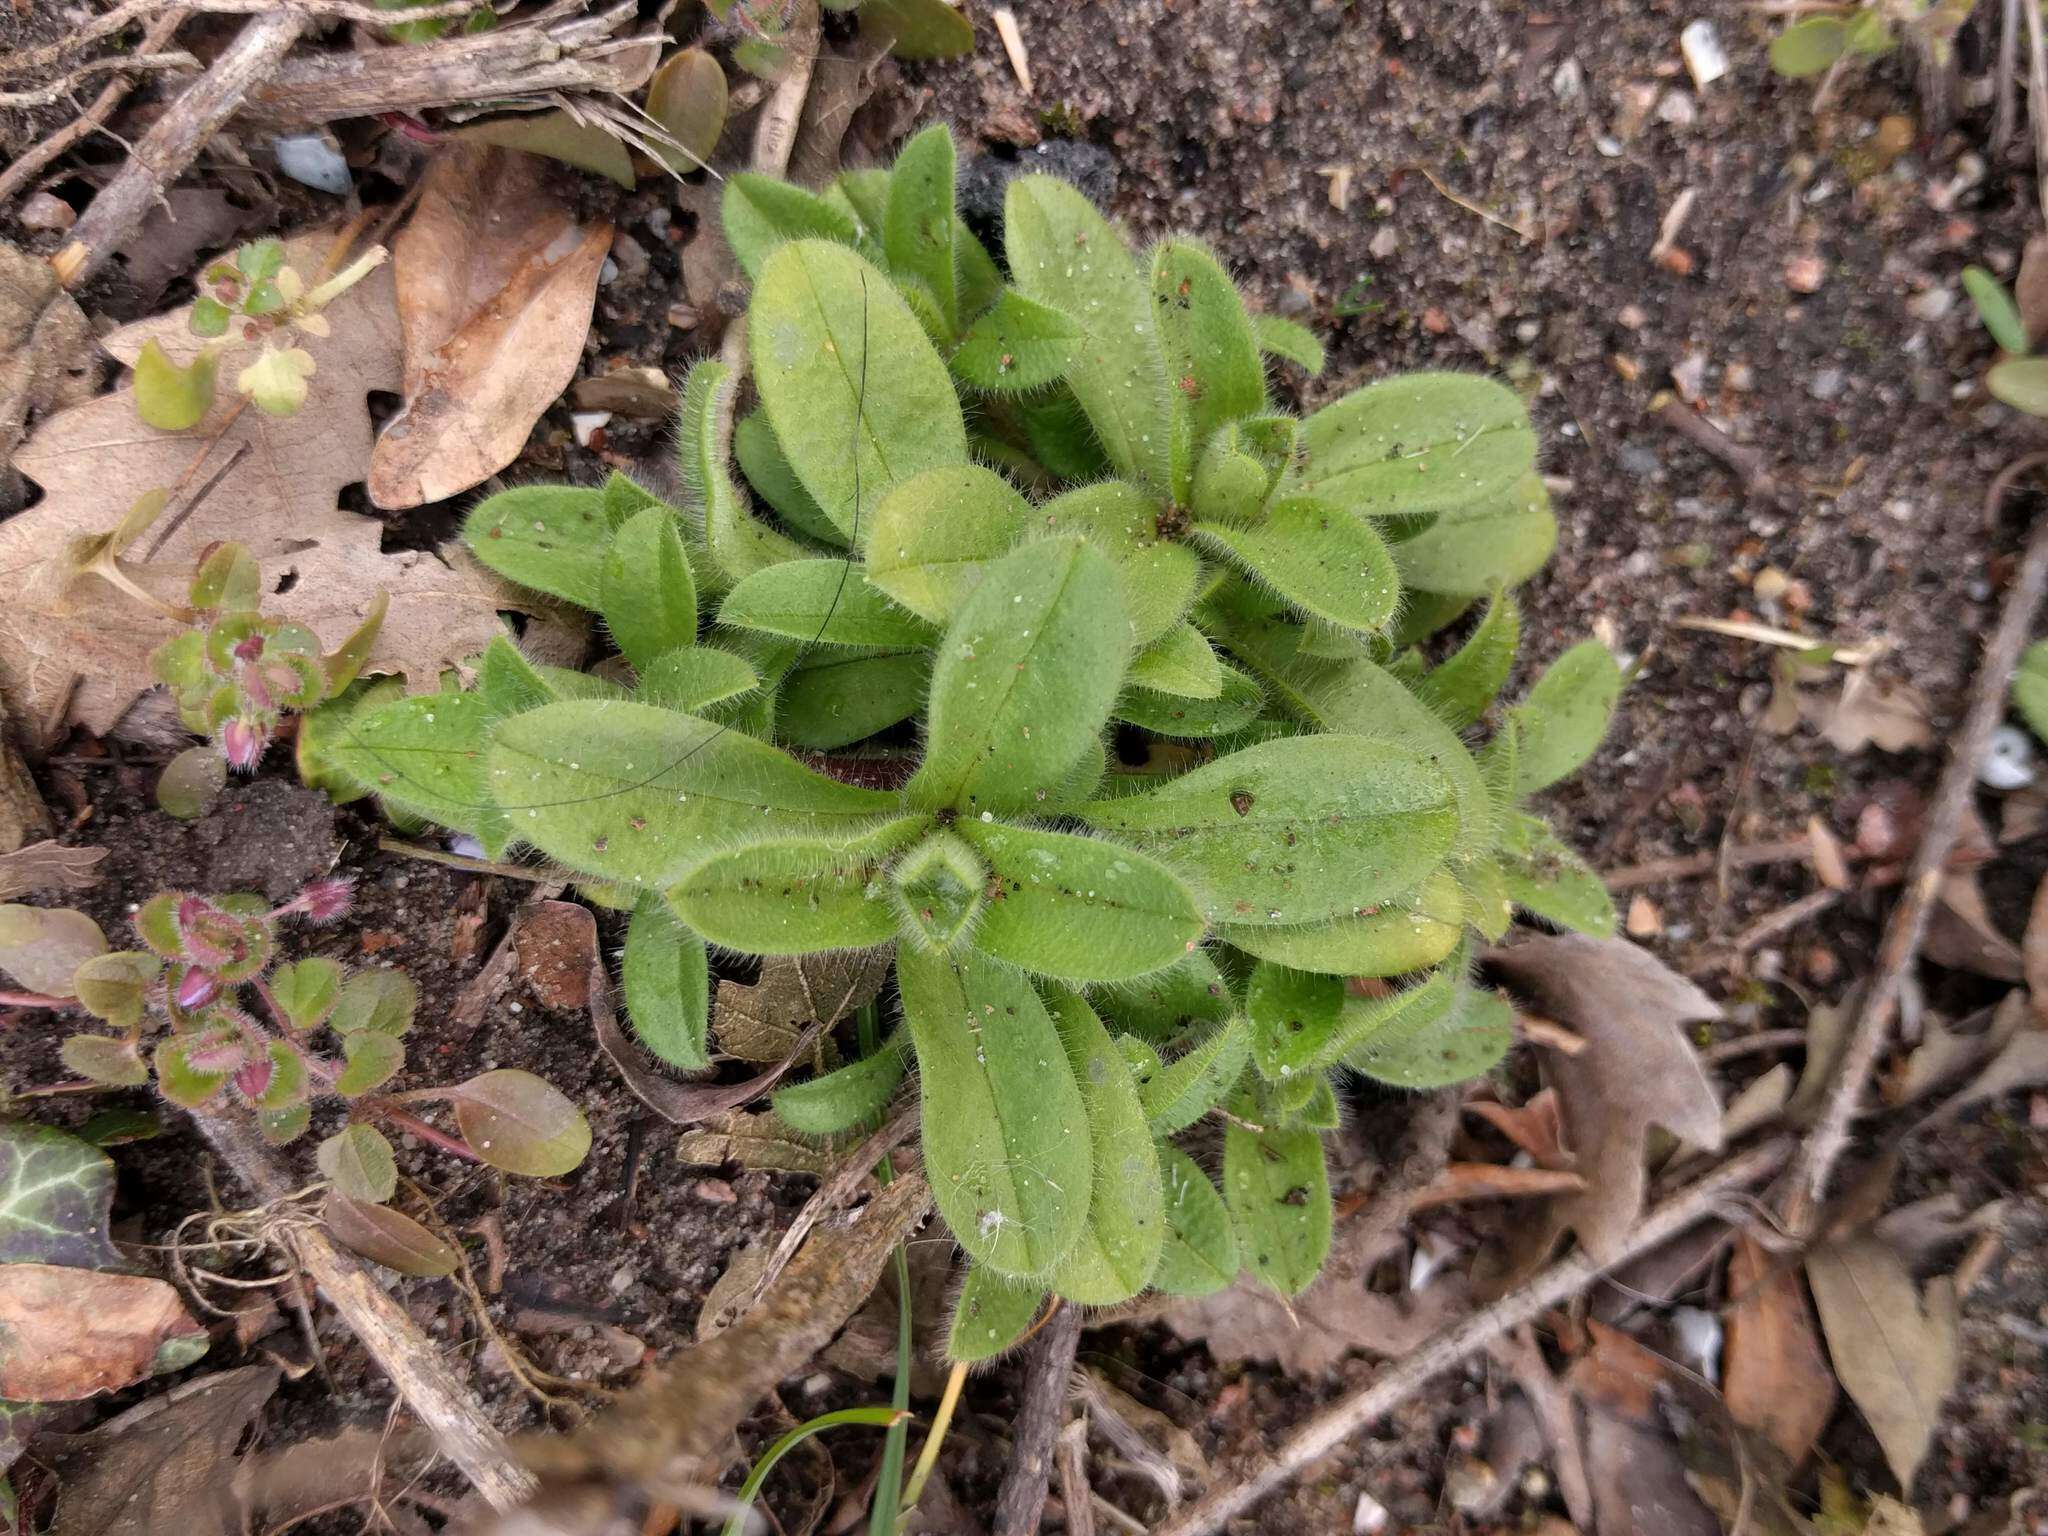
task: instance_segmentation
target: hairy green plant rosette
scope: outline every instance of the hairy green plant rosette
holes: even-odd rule
[[[1293,1293],[1320,1271],[1332,1226],[1322,1147],[1348,1073],[1418,1090],[1486,1073],[1512,1044],[1512,1010],[1481,981],[1476,957],[1515,917],[1611,932],[1607,894],[1530,803],[1597,748],[1624,678],[1606,649],[1575,646],[1507,704],[1522,633],[1513,589],[1543,565],[1556,534],[1523,401],[1489,378],[1438,372],[1374,381],[1298,418],[1271,387],[1275,364],[1320,370],[1322,350],[1300,326],[1251,313],[1216,255],[1180,237],[1139,252],[1071,185],[1035,175],[1011,183],[1000,266],[954,212],[952,141],[940,127],[916,135],[893,170],[851,172],[823,191],[739,181],[726,194],[727,233],[755,286],[745,325],[750,381],[707,359],[682,387],[682,506],[619,478],[603,488],[525,487],[481,502],[467,526],[477,556],[514,581],[600,614],[621,656],[590,676],[532,664],[506,641],[478,661],[474,717],[391,700],[350,718],[336,757],[394,808],[542,854],[633,915],[623,958],[626,1008],[648,1049],[682,1068],[705,1065],[711,951],[767,957],[887,950],[903,1028],[775,1097],[785,1123],[815,1137],[868,1127],[914,1091],[936,1204],[971,1263],[950,1347],[963,1360],[1007,1348],[1052,1294],[1083,1305],[1216,1290],[1243,1274]]]

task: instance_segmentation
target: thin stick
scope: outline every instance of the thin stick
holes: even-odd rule
[[[564,882],[568,872],[552,866],[531,867],[471,857],[383,835],[377,846],[382,851],[467,872],[486,874],[544,885]]]
[[[78,118],[29,149],[0,175],[0,205],[6,204],[81,139],[98,129],[134,88],[134,79],[119,75],[104,87],[97,98]],[[166,49],[189,12],[181,7],[169,11],[152,21],[137,50],[146,55]]]
[[[148,210],[241,104],[246,93],[281,61],[309,25],[305,15],[275,9],[250,21],[209,68],[148,131],[116,174],[98,194],[74,227],[72,240],[51,261],[65,287],[74,287],[96,272],[140,223]]]
[[[1033,1536],[1039,1529],[1052,1469],[1055,1440],[1063,1418],[1069,1383],[1082,1329],[1081,1308],[1071,1304],[1062,1305],[1030,1347],[1024,1384],[1015,1418],[1011,1463],[999,1490],[993,1529],[994,1536]]]
[[[166,52],[152,52],[92,61],[78,67],[59,80],[17,92],[0,92],[0,110],[29,109],[49,105],[67,97],[90,77],[114,72],[146,72],[155,73],[198,69],[199,60],[189,53],[174,50]]]
[[[2029,54],[2029,76],[2028,107],[2035,145],[2037,188],[2044,215],[2048,219],[2048,46],[2044,46],[2042,19],[2038,5],[2026,4],[2022,7],[2027,23]]]
[[[2016,121],[2017,38],[2021,0],[2002,0],[2000,38],[1996,64],[1996,74],[1994,123],[1988,146],[1994,156],[2002,156],[2010,142]]]
[[[510,1458],[502,1438],[475,1398],[450,1371],[433,1344],[356,1257],[337,1248],[318,1227],[290,1223],[279,1234],[300,1266],[309,1273],[446,1455],[496,1510],[508,1510],[531,1495],[537,1486],[533,1478]],[[271,1203],[290,1195],[293,1187],[282,1166],[257,1138],[245,1117],[194,1115],[193,1120],[211,1146],[261,1203]]]
[[[1735,936],[1731,943],[1732,957],[1739,957],[1762,944],[1789,931],[1815,916],[1830,909],[1839,902],[1842,892],[1821,888],[1762,917]]]
[[[1068,1536],[1096,1536],[1091,1484],[1088,1475],[1087,1444],[1088,1422],[1085,1411],[1066,1425],[1059,1434],[1056,1455],[1062,1503],[1066,1512]]]
[[[1977,674],[1964,724],[1952,737],[1953,751],[1940,779],[1900,898],[1888,921],[1878,955],[1876,971],[1845,1048],[1822,1113],[1802,1147],[1789,1180],[1782,1213],[1786,1228],[1803,1234],[1824,1197],[1833,1168],[1847,1146],[1851,1121],[1891,1026],[1907,972],[1917,959],[1933,905],[1975,789],[1977,768],[1991,735],[2003,717],[2008,686],[2048,583],[2048,519],[2032,535]]]
[[[1370,1386],[1347,1394],[1313,1417],[1241,1481],[1217,1487],[1157,1529],[1154,1536],[1209,1536],[1286,1482],[1396,1408],[1437,1377],[1455,1369],[1498,1337],[1578,1295],[1606,1272],[1656,1248],[1713,1214],[1728,1195],[1778,1171],[1790,1155],[1790,1142],[1779,1138],[1732,1158],[1680,1194],[1646,1213],[1631,1232],[1612,1266],[1602,1266],[1581,1251],[1570,1255],[1515,1291],[1443,1331],[1382,1373]]]
[[[1765,497],[1776,497],[1782,489],[1763,454],[1755,448],[1735,442],[1705,417],[1675,397],[1668,397],[1651,409],[1649,414],[1684,437],[1696,447],[1735,472],[1745,491]]]
[[[1600,877],[1610,891],[1618,891],[1703,877],[1717,872],[1721,856],[1714,851],[1645,862],[1608,872]],[[1804,836],[1795,839],[1732,846],[1726,854],[1730,869],[1808,860],[1811,854],[1811,842]],[[1844,850],[1845,859],[1858,857],[1852,850]]]
[[[938,1453],[950,1426],[967,1372],[967,1361],[955,1362],[950,1372],[938,1407],[914,1468],[902,1491],[901,1508],[906,1516],[914,1509],[935,1465]]]

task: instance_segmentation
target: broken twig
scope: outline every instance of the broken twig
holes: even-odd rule
[[[1083,1324],[1078,1306],[1063,1303],[1029,1346],[1021,1399],[1013,1423],[1013,1441],[1010,1464],[999,1491],[993,1528],[994,1536],[1030,1536],[1039,1530],[1053,1464],[1055,1443],[1067,1402],[1069,1382]]]

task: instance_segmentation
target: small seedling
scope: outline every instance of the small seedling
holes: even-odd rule
[[[1831,78],[1851,61],[1880,59],[1896,50],[1902,37],[1912,35],[1935,63],[1945,67],[1953,53],[1955,38],[1974,7],[1975,0],[1843,0],[1838,5],[1823,2],[1801,7],[1801,14],[1785,26],[1773,40],[1768,55],[1772,69],[1785,79]]]
[[[303,407],[316,360],[299,342],[302,337],[326,337],[331,329],[323,309],[385,261],[387,251],[374,247],[340,273],[311,285],[298,270],[286,264],[285,245],[274,238],[243,244],[231,258],[215,262],[201,274],[199,295],[190,309],[189,328],[203,343],[187,363],[176,363],[154,337],[144,344],[135,364],[134,387],[137,410],[146,424],[164,431],[184,431],[200,423],[214,402],[219,371],[225,359],[245,358],[234,377],[237,392],[271,415],[290,416]]]
[[[347,880],[326,878],[276,907],[256,896],[163,892],[144,904],[133,921],[143,949],[112,952],[98,924],[74,910],[0,904],[0,965],[30,991],[0,995],[0,1004],[88,1013],[105,1027],[73,1034],[62,1043],[61,1058],[79,1076],[109,1088],[154,1087],[170,1103],[201,1114],[248,1113],[268,1142],[287,1145],[308,1130],[314,1104],[335,1099],[349,1106],[350,1123],[321,1143],[316,1160],[338,1198],[328,1207],[338,1235],[370,1256],[400,1268],[439,1264],[446,1247],[397,1211],[377,1210],[397,1192],[394,1150],[372,1121],[382,1121],[456,1157],[532,1177],[556,1177],[579,1165],[591,1138],[581,1112],[557,1090],[522,1070],[494,1070],[454,1086],[380,1092],[405,1066],[404,1037],[413,1023],[417,991],[402,971],[371,969],[348,973],[337,961],[316,955],[281,963],[278,932],[289,918],[327,924],[348,912],[352,894]],[[448,1103],[459,1131],[453,1135],[411,1115],[406,1104]]]
[[[746,324],[753,394],[718,360],[699,362],[683,385],[681,509],[619,476],[602,488],[527,486],[482,501],[465,525],[471,549],[504,577],[600,615],[622,657],[599,677],[535,665],[503,638],[477,659],[471,692],[328,706],[313,717],[318,773],[477,839],[494,856],[521,842],[580,875],[591,899],[630,911],[623,990],[641,1040],[675,1067],[705,1067],[710,948],[768,957],[887,947],[904,1026],[774,1099],[782,1123],[821,1136],[875,1124],[915,1081],[926,1171],[951,1233],[972,1258],[949,1349],[961,1361],[1008,1348],[1056,1296],[1084,1306],[1222,1288],[1242,1271],[1292,1294],[1320,1271],[1333,1219],[1322,1145],[1350,1073],[1421,1089],[1486,1073],[1513,1043],[1512,1008],[1479,981],[1476,956],[1521,910],[1552,924],[1612,932],[1608,895],[1529,804],[1596,749],[1623,682],[1605,647],[1578,644],[1507,704],[1520,634],[1513,588],[1543,566],[1556,533],[1523,401],[1488,378],[1432,372],[1371,383],[1300,419],[1275,401],[1269,367],[1322,368],[1322,347],[1302,326],[1250,312],[1216,255],[1181,237],[1139,252],[1068,183],[1027,175],[1009,186],[1002,267],[956,215],[953,140],[939,127],[913,137],[892,169],[849,172],[822,192],[735,176],[724,193],[725,234],[754,287]],[[1175,1140],[1201,1123],[1222,1148],[1222,1188]]]
[[[1967,266],[1961,281],[1983,325],[2003,354],[1985,375],[1985,387],[1993,397],[2018,410],[2037,417],[2048,416],[2048,356],[2037,355],[2019,306],[2006,286],[1984,267]]]

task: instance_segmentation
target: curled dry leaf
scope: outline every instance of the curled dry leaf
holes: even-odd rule
[[[187,1312],[174,1287],[151,1277],[35,1263],[0,1264],[0,1398],[32,1402],[70,1401],[128,1387],[159,1371],[189,1364],[206,1351],[206,1333]]]
[[[892,953],[887,948],[796,957],[768,957],[763,963],[758,980],[752,985],[726,980],[719,982],[713,1026],[723,1049],[747,1061],[770,1062],[782,1060],[793,1052],[801,1035],[814,1021],[838,1021],[875,999],[889,970]]]
[[[516,152],[465,144],[446,152],[429,170],[417,209],[394,246],[397,312],[403,331],[403,407],[376,442],[367,481],[375,503],[394,510],[443,499],[479,484],[515,459],[542,412],[564,392],[575,372],[589,331],[599,273],[613,235],[609,221],[579,223],[553,172],[540,160]]]
[[[1849,669],[1838,697],[1822,708],[1817,724],[1828,742],[1843,753],[1855,753],[1873,745],[1886,752],[1895,753],[1929,747],[1934,739],[1927,697],[1911,683],[1879,680],[1866,668]]]
[[[755,1113],[734,1109],[710,1116],[700,1128],[686,1131],[676,1139],[676,1157],[685,1164],[713,1164],[734,1163],[746,1168],[813,1174],[821,1177],[831,1172],[835,1161],[831,1152],[796,1136],[770,1111]]]
[[[1588,1253],[1601,1262],[1615,1262],[1642,1209],[1646,1184],[1646,1143],[1652,1126],[1662,1126],[1696,1149],[1718,1150],[1722,1140],[1720,1101],[1681,1028],[1688,1022],[1718,1018],[1718,1004],[1646,951],[1623,940],[1562,935],[1528,940],[1488,957],[1514,989],[1538,999],[1547,1013],[1587,1037],[1589,1048],[1573,1056],[1546,1050],[1541,1058],[1546,1079],[1556,1088],[1564,1141],[1586,1181],[1585,1190],[1550,1200],[1522,1260],[1539,1264],[1564,1231],[1573,1230]]]
[[[1396,1297],[1367,1290],[1357,1276],[1341,1277],[1327,1273],[1291,1300],[1243,1276],[1228,1287],[1205,1297],[1176,1300],[1163,1312],[1163,1319],[1181,1339],[1203,1343],[1220,1365],[1243,1360],[1270,1360],[1295,1377],[1314,1378],[1356,1350],[1392,1358],[1412,1351],[1469,1308],[1470,1293],[1462,1277],[1444,1274],[1419,1293]]]
[[[231,1504],[236,1447],[260,1410],[277,1390],[282,1374],[270,1366],[249,1366],[208,1375],[140,1404],[80,1439],[62,1464],[56,1530],[70,1536],[224,1536],[244,1529]]]
[[[150,490],[177,487],[211,439],[190,484],[226,473],[138,573],[145,586],[166,600],[182,602],[199,552],[220,540],[239,540],[260,562],[266,594],[289,586],[288,615],[336,647],[358,628],[380,590],[391,602],[366,671],[407,674],[417,687],[433,687],[441,670],[477,653],[502,629],[499,612],[534,605],[460,549],[382,553],[382,524],[339,508],[342,488],[364,480],[373,442],[367,397],[401,388],[400,340],[388,262],[346,291],[323,311],[331,334],[303,342],[318,362],[305,407],[291,417],[235,407],[227,391],[194,430],[164,434],[141,425],[129,385],[52,416],[16,456],[16,466],[46,492],[40,504],[0,524],[0,569],[14,598],[0,612],[0,687],[13,707],[30,718],[53,721],[68,706],[68,719],[103,735],[154,679],[147,664],[151,650],[178,630],[169,618],[119,596],[95,576],[72,579],[50,558],[75,538],[106,533],[122,509]],[[188,362],[203,343],[189,332],[189,305],[114,331],[101,345],[131,365],[152,339],[176,362]],[[321,268],[332,240],[304,235],[287,242],[287,261],[305,273]],[[157,526],[168,528],[182,501]]]
[[[1900,1485],[1909,1492],[1933,1434],[1943,1400],[1955,1384],[1959,1366],[1959,1314],[1953,1281],[1942,1277],[1919,1289],[1898,1253],[1875,1237],[1858,1235],[1810,1252],[1805,1265],[1836,1374],[1875,1434]]]
[[[7,464],[30,419],[87,400],[97,387],[99,366],[87,318],[59,282],[48,263],[0,243],[0,466]],[[19,507],[19,501],[6,499],[8,472],[0,467],[0,507]]]
[[[1738,1235],[1729,1269],[1729,1300],[1725,1309],[1724,1400],[1734,1420],[1765,1435],[1794,1467],[1804,1460],[1832,1415],[1839,1390],[1820,1343],[1817,1326],[1795,1263],[1765,1252],[1749,1235]]]
[[[594,914],[578,903],[555,900],[528,903],[517,914],[514,940],[521,972],[539,1002],[551,1009],[579,1010],[589,1006],[591,968],[599,953]]]

